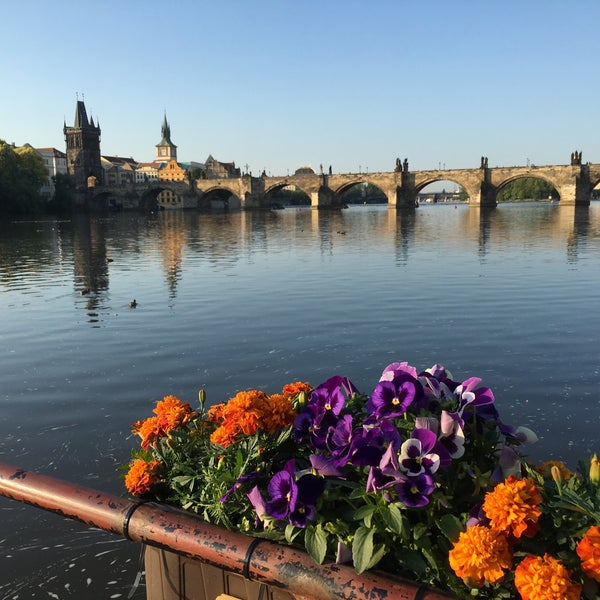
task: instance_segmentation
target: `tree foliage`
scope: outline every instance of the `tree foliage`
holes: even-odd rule
[[[499,192],[497,198],[498,202],[508,202],[526,200],[535,200],[548,199],[549,197],[556,198],[557,193],[554,187],[545,180],[537,178],[520,178],[510,183]]]
[[[16,148],[0,139],[0,213],[28,213],[42,211],[43,203],[39,190],[48,177],[48,171],[41,157],[33,148],[29,147]]]

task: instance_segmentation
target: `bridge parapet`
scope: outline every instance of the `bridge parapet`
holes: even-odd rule
[[[406,169],[384,172],[335,174],[331,173],[312,173],[277,176],[252,177],[248,174],[238,178],[210,179],[200,179],[193,182],[152,181],[124,186],[99,186],[87,190],[86,199],[92,203],[102,203],[111,198],[122,206],[130,208],[143,207],[148,197],[156,196],[159,189],[170,189],[186,198],[185,207],[199,207],[213,191],[226,192],[239,198],[242,209],[270,209],[270,195],[275,191],[289,186],[300,189],[309,197],[313,208],[333,208],[341,206],[340,196],[352,186],[366,183],[378,187],[386,196],[390,207],[414,206],[418,193],[429,184],[441,181],[451,181],[463,188],[468,195],[470,204],[478,206],[495,206],[497,195],[501,189],[516,179],[527,177],[541,178],[551,184],[558,192],[561,204],[588,205],[594,187],[600,183],[600,165],[575,163],[568,165],[489,167],[482,157],[481,167],[474,169],[447,169],[412,171]]]

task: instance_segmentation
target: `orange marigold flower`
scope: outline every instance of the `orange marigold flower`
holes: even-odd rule
[[[197,414],[193,411],[188,403],[184,403],[175,396],[170,395],[165,397],[162,401],[157,402],[154,412],[158,417],[161,428],[163,431],[163,435],[167,435],[171,430],[176,429],[184,425]]]
[[[292,423],[296,415],[289,398],[283,395],[268,396],[265,392],[257,390],[241,391],[226,403],[213,408],[209,410],[209,418],[220,424],[211,436],[211,442],[224,446],[231,444],[241,435],[252,435],[259,431],[272,432]]]
[[[207,416],[210,421],[218,421],[222,419],[223,410],[225,406],[225,403],[220,403],[209,408],[207,412]]]
[[[221,426],[214,431],[210,436],[210,441],[215,444],[226,447],[233,443],[242,432],[236,428],[232,429],[225,426]]]
[[[132,461],[128,472],[125,477],[125,486],[130,493],[135,496],[142,496],[150,491],[152,485],[159,480],[159,475],[157,471],[161,464],[159,460],[155,459],[151,461],[146,461],[138,457]]]
[[[515,569],[515,586],[523,600],[579,600],[581,593],[581,585],[571,582],[570,574],[562,562],[545,553],[543,557],[526,556]]]
[[[519,479],[511,474],[504,482],[499,484],[490,492],[486,494],[483,505],[483,509],[490,522],[491,528],[512,534],[515,538],[520,538],[523,534],[528,535],[537,533],[537,522],[541,512],[539,505],[542,501],[542,496],[534,481],[529,478]]]
[[[147,450],[149,446],[153,445],[160,436],[161,429],[158,417],[150,417],[144,420],[135,422],[132,427],[132,433],[140,436],[141,440],[141,445],[144,450]]]
[[[288,396],[281,394],[274,394],[268,397],[267,410],[264,415],[263,426],[269,433],[285,427],[293,423],[297,413],[295,411]]]
[[[454,545],[449,554],[450,565],[456,575],[464,580],[470,587],[481,586],[486,582],[493,584],[501,581],[504,577],[504,569],[511,568],[512,555],[507,538],[503,533],[481,525],[475,525],[460,534],[459,539]]]
[[[298,382],[289,383],[285,385],[282,390],[282,394],[285,396],[294,396],[302,392],[306,393],[311,392],[313,388],[309,383],[303,382],[298,381]]]
[[[576,550],[578,555],[581,560],[581,567],[585,574],[599,582],[600,582],[600,527],[596,526],[591,526],[577,545]]]

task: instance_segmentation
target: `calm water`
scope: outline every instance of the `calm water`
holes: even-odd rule
[[[206,215],[177,212],[52,221],[0,222],[0,461],[112,493],[123,493],[118,472],[136,442],[129,434],[131,422],[148,415],[155,401],[169,393],[193,403],[200,388],[206,388],[209,401],[223,401],[241,389],[255,387],[277,392],[285,382],[300,379],[317,384],[335,373],[349,376],[362,391],[369,392],[387,363],[405,359],[420,369],[442,362],[459,379],[476,374],[493,390],[505,421],[530,425],[541,439],[530,451],[532,458],[563,458],[572,465],[596,449],[600,379],[600,203],[581,210],[544,204],[502,205],[488,214],[467,206],[423,206],[410,215],[381,207],[354,207],[339,213],[289,209],[266,214],[242,213]],[[139,548],[135,544],[0,497],[0,600],[23,598],[126,598],[137,572]]]

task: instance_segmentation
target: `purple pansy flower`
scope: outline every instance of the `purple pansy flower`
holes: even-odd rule
[[[351,461],[354,466],[375,466],[380,462],[384,453],[388,447],[393,446],[395,449],[400,447],[401,440],[399,430],[387,419],[382,419],[376,425],[370,426],[365,426],[354,430],[351,448]]]
[[[293,459],[287,462],[283,470],[275,474],[271,479],[268,485],[268,490],[271,500],[266,503],[265,507],[267,516],[276,519],[285,519],[295,508],[298,492],[298,488],[295,480],[294,471],[294,466],[295,462]]]
[[[494,403],[494,396],[490,388],[484,387],[479,388],[475,387],[481,382],[481,379],[476,377],[470,377],[455,388],[454,393],[459,402],[459,407],[457,412],[462,416],[464,410],[468,407],[478,407],[488,405]]]
[[[394,362],[387,366],[383,371],[379,381],[391,381],[401,372],[408,374],[415,379],[417,378],[417,373],[416,368],[412,367],[406,362]]]
[[[458,414],[442,410],[440,415],[440,419],[433,417],[417,417],[415,421],[415,427],[418,429],[428,429],[436,434],[439,439],[433,449],[440,457],[441,462],[441,466],[448,466],[453,458],[459,458],[463,456],[465,450],[464,446],[465,440],[463,429],[464,422]]]
[[[425,397],[430,401],[441,402],[445,400],[452,400],[454,397],[453,392],[458,385],[458,383],[452,380],[444,367],[437,364],[419,374],[419,380],[423,386]]]
[[[346,378],[339,376],[335,376],[327,380],[312,391],[309,401],[300,414],[296,417],[292,433],[292,438],[300,443],[310,439],[315,447],[322,449],[326,447],[328,434],[331,428],[336,426],[341,412],[345,405],[347,397],[357,392],[355,386]]]
[[[404,477],[393,486],[400,500],[407,506],[416,508],[426,506],[429,502],[429,497],[435,488],[434,481],[429,473],[421,473],[420,475],[412,477]]]
[[[435,473],[438,469],[440,465],[440,459],[439,455],[431,451],[435,446],[437,442],[437,437],[435,433],[427,429],[414,429],[410,438],[402,444],[398,460],[400,470],[407,475],[412,477],[420,475],[424,473]]]
[[[290,512],[289,519],[291,524],[298,527],[305,528],[307,524],[315,518],[316,514],[316,502],[323,492],[325,485],[325,480],[321,477],[316,476],[312,474],[305,474],[298,480],[297,485],[298,491],[297,500],[294,509]]]

